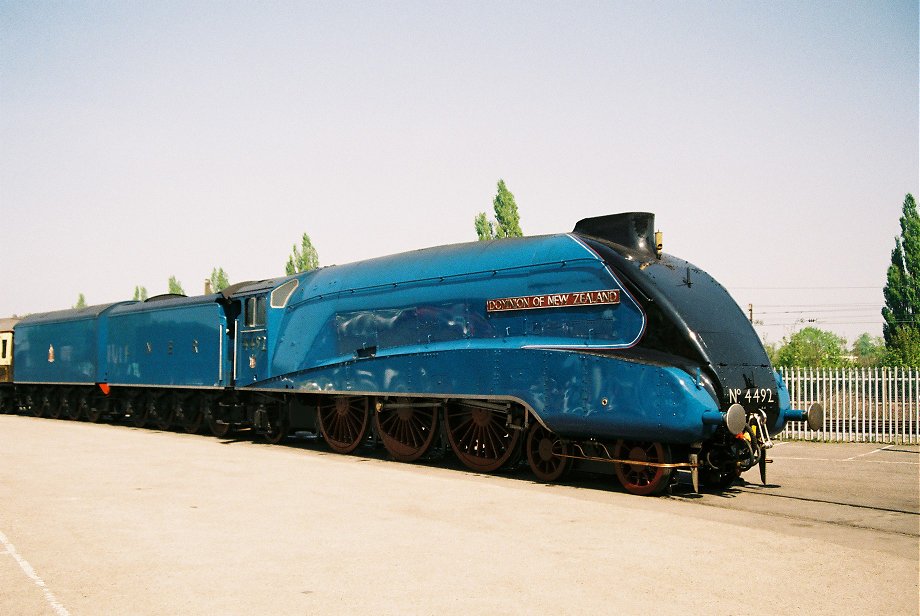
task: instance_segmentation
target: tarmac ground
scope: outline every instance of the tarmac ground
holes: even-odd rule
[[[772,450],[766,486],[753,468],[741,483],[721,493],[694,494],[686,477],[664,497],[638,497],[623,492],[612,477],[574,472],[564,484],[537,484],[525,468],[494,476],[465,471],[449,457],[437,463],[405,464],[388,461],[382,451],[364,447],[351,457],[331,454],[320,441],[304,439],[281,446],[258,443],[244,434],[225,439],[112,425],[0,415],[0,614],[332,614],[362,612],[380,614],[560,614],[607,613],[634,614],[918,614],[918,563],[920,559],[920,446],[781,442]]]

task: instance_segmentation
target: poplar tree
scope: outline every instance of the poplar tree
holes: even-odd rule
[[[168,283],[168,293],[172,294],[185,295],[185,293],[180,282],[176,278],[175,276],[170,276]]]
[[[143,301],[148,299],[148,293],[146,287],[142,286],[135,286],[133,298],[134,301]]]
[[[302,237],[300,250],[296,245],[292,246],[292,252],[286,264],[285,269],[286,274],[289,275],[313,270],[319,267],[319,261],[318,254],[306,232]]]
[[[84,294],[83,293],[79,293],[78,299],[74,307],[74,308],[79,309],[84,308],[87,306]]]
[[[225,271],[221,267],[213,268],[210,278],[210,281],[212,292],[216,293],[221,291],[230,286],[229,279]]]
[[[518,209],[514,196],[508,189],[503,179],[499,179],[497,186],[497,193],[493,200],[493,210],[495,214],[495,222],[489,221],[483,211],[476,216],[474,223],[479,241],[501,238],[523,236]]]
[[[908,347],[916,347],[915,341],[920,337],[920,299],[920,218],[914,198],[911,194],[907,194],[904,201],[900,222],[901,234],[895,237],[895,247],[891,254],[891,263],[887,271],[887,282],[884,288],[885,305],[882,309],[884,339],[889,352],[900,358],[899,364],[908,360],[910,353],[905,356]]]

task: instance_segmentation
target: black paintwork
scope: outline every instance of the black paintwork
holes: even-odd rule
[[[638,361],[676,365],[693,375],[699,366],[707,388],[726,409],[734,400],[731,390],[741,390],[743,396],[749,390],[769,390],[773,403],[739,400],[748,410],[763,409],[771,420],[777,416],[779,409],[774,372],[766,353],[752,325],[725,289],[705,271],[684,260],[663,253],[660,258],[648,247],[655,218],[649,214],[627,214],[580,221],[575,231],[611,268],[640,302],[649,317],[646,330],[636,347],[611,353]],[[607,237],[589,236],[579,230],[591,229],[595,233],[606,233]],[[624,238],[630,245],[619,244],[613,240]]]

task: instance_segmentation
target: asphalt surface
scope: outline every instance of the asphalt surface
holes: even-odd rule
[[[767,486],[761,486],[756,469],[744,475],[748,482],[722,493],[694,494],[685,479],[668,497],[652,498],[627,495],[609,478],[576,473],[566,484],[547,486],[533,482],[525,470],[494,477],[464,471],[447,459],[438,464],[399,464],[368,448],[352,456],[335,456],[315,441],[283,446],[107,425],[0,415],[0,614],[340,614],[358,612],[386,614],[582,614],[592,612],[628,614],[918,614],[918,561],[920,557],[920,453],[917,446],[785,443],[773,449]]]

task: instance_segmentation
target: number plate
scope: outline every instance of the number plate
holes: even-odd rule
[[[766,388],[749,388],[747,389],[736,388],[728,390],[728,398],[730,404],[738,403],[743,404],[770,404],[774,402],[774,394],[772,389]]]

